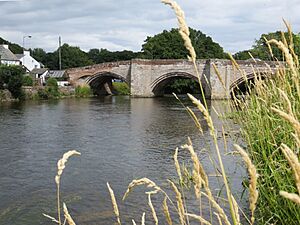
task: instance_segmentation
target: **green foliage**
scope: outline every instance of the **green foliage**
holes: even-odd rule
[[[299,149],[292,134],[295,132],[292,125],[273,111],[270,107],[275,107],[288,113],[289,104],[283,94],[278,90],[282,90],[290,101],[291,109],[296,119],[300,120],[300,92],[296,90],[300,79],[299,73],[293,74],[287,69],[284,75],[274,78],[270,81],[266,81],[265,86],[257,85],[245,103],[237,113],[237,118],[242,127],[244,138],[248,145],[248,152],[259,174],[258,183],[259,198],[256,212],[257,224],[299,224],[300,218],[300,208],[294,203],[286,199],[279,195],[279,191],[283,190],[292,193],[297,193],[295,181],[291,167],[284,156],[280,147],[283,142],[293,150],[298,153]]]
[[[136,53],[127,50],[119,51],[112,52],[106,49],[90,49],[89,53],[88,51],[88,56],[90,60],[91,60],[95,63],[111,62],[115,61],[119,61],[130,60],[134,58],[136,58],[138,53]]]
[[[92,90],[91,90],[90,86],[84,85],[86,86],[77,86],[75,89],[75,96],[78,97],[83,97],[83,98],[92,96],[93,94]]]
[[[163,32],[156,35],[152,37],[148,37],[142,47],[142,51],[145,58],[150,59],[186,59],[188,52],[185,47],[182,39],[177,29],[172,28],[170,31],[164,30]],[[222,47],[217,43],[214,42],[211,37],[207,36],[200,31],[190,28],[190,37],[198,58],[224,58],[226,57]]]
[[[195,93],[199,93],[199,83],[191,79],[176,79],[169,83],[165,88],[165,93],[170,94],[174,92],[174,93],[178,94]]]
[[[276,59],[281,61],[284,60],[281,50],[276,47],[272,46],[272,52],[274,57],[273,58],[271,54],[267,45],[265,39],[269,40],[274,39],[278,40],[282,40],[282,34],[280,31],[276,31],[278,32],[274,32],[266,34],[262,34],[260,38],[256,40],[254,45],[253,45],[252,49],[239,52],[234,55],[235,59],[241,60],[245,60],[251,58],[248,52],[250,52],[254,58],[257,58],[263,60],[276,60]],[[293,44],[295,49],[295,54],[300,55],[300,34],[296,34],[292,33],[293,40]],[[290,43],[290,39],[289,35],[287,32],[283,33],[288,43]]]
[[[9,42],[10,41],[4,40],[4,39],[0,37],[0,44],[5,44],[9,45],[9,49],[15,54],[22,54],[23,52],[23,48],[17,44]]]
[[[39,99],[56,99],[60,97],[60,93],[58,87],[57,80],[54,78],[49,78],[46,83],[46,87],[43,89],[39,89],[37,95]]]
[[[23,78],[24,71],[22,67],[18,66],[14,66],[0,65],[0,89],[5,89],[9,90],[14,98],[18,99],[22,99],[24,98],[24,94],[22,90]]]
[[[33,86],[33,78],[31,76],[25,75],[27,76],[23,76],[23,86]]]
[[[37,61],[42,63],[45,64],[47,63],[47,53],[41,48],[36,48],[32,50],[31,49],[31,53],[32,57],[36,59]]]
[[[112,83],[114,91],[116,91],[118,95],[130,95],[130,90],[128,85],[126,84],[128,83],[122,82],[114,82]]]
[[[69,46],[68,44],[63,44],[61,47],[61,51],[62,69],[66,69],[70,68],[77,67],[85,66],[93,64],[92,60],[89,59],[87,53],[83,51],[78,47]],[[47,53],[45,61],[41,62],[47,66],[49,68],[55,70],[59,69],[59,54],[57,49],[55,52],[51,53]]]

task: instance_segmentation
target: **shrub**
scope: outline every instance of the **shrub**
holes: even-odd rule
[[[93,95],[93,93],[91,89],[88,85],[83,85],[85,86],[77,86],[75,89],[75,96],[78,97],[89,97]]]
[[[23,76],[24,72],[23,68],[19,66],[13,66],[1,65],[0,68],[0,89],[5,89],[9,90],[14,98],[19,99],[24,99],[24,95],[25,96],[22,89],[23,80]]]
[[[23,86],[33,86],[33,80],[31,76],[26,75],[26,76],[23,77]]]
[[[114,91],[116,91],[118,95],[130,95],[130,90],[128,85],[126,84],[128,83],[122,82],[113,82],[113,85],[112,83]]]

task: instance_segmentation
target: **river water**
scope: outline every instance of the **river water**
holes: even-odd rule
[[[189,116],[179,103],[174,97],[154,98],[148,99],[117,96],[100,98],[80,99],[67,99],[55,101],[41,101],[4,104],[0,106],[0,225],[19,225],[52,224],[48,219],[43,217],[42,212],[56,217],[56,192],[54,179],[56,172],[56,161],[68,150],[76,149],[83,154],[79,157],[73,157],[68,162],[61,179],[61,198],[68,206],[70,212],[77,224],[114,224],[114,218],[110,198],[106,186],[106,182],[110,183],[120,204],[120,210],[124,224],[128,224],[133,217],[138,222],[145,211],[148,224],[153,224],[147,204],[147,197],[144,193],[145,189],[138,188],[130,194],[126,201],[122,203],[121,199],[130,181],[137,178],[148,177],[164,188],[168,189],[167,179],[176,180],[173,159],[174,149],[187,142],[187,137],[191,137],[198,154],[209,174],[213,191],[216,195],[222,187],[222,183],[218,178],[211,160],[215,159],[215,153],[205,121],[201,120],[204,130],[204,136],[200,135]],[[234,193],[239,198],[243,189],[241,183],[244,171],[238,158],[226,154],[224,161]],[[227,153],[222,136],[221,122],[214,112],[213,108],[225,113],[228,109],[226,102],[218,101],[212,101],[209,105],[218,130],[218,135],[222,152]],[[228,148],[240,138],[233,132],[239,128],[228,120],[225,125],[225,130],[230,130],[227,140]],[[179,156],[180,161],[188,164],[189,154],[185,151],[180,151]],[[154,195],[153,203],[160,212],[162,198]],[[196,203],[191,200],[188,204],[190,209],[199,208]],[[192,196],[192,191],[187,191],[187,202]],[[187,99],[182,99],[184,103],[189,104]],[[161,225],[165,223],[160,217]]]

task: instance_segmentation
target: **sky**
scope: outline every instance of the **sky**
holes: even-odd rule
[[[17,43],[22,46],[24,41],[25,48],[44,48],[47,52],[56,50],[58,46],[58,37],[61,36],[63,43],[67,43],[73,46],[77,46],[86,51],[92,48],[106,48],[112,51],[125,50],[139,51],[147,36],[152,36],[165,30],[169,30],[173,27],[177,27],[177,22],[174,13],[169,6],[164,5],[158,0],[10,0],[6,1],[0,0],[0,37],[12,42]],[[285,29],[282,18],[288,20],[292,25],[294,32],[300,32],[300,0],[176,0],[185,12],[187,24],[191,27],[201,31],[210,36],[223,47],[226,52],[234,53],[238,51],[249,49],[254,43],[255,39],[259,39],[261,34]]]

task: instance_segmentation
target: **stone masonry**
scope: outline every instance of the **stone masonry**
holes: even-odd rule
[[[207,98],[216,99],[224,99],[229,97],[232,90],[235,86],[245,82],[245,77],[252,80],[255,74],[275,74],[279,67],[279,64],[271,61],[257,61],[251,60],[237,61],[239,68],[235,67],[230,60],[208,59],[210,60],[197,60],[196,64],[199,72],[200,77],[198,78],[192,63],[187,60],[150,60],[134,59],[132,60],[98,64],[90,66],[68,69],[67,72],[71,84],[75,86],[84,84],[88,84],[94,89],[100,88],[112,79],[117,79],[125,81],[129,86],[131,91],[131,95],[135,97],[152,97],[162,95],[165,85],[173,79],[180,78],[189,78],[198,81],[199,78]],[[219,71],[219,77],[214,68],[213,63]]]

